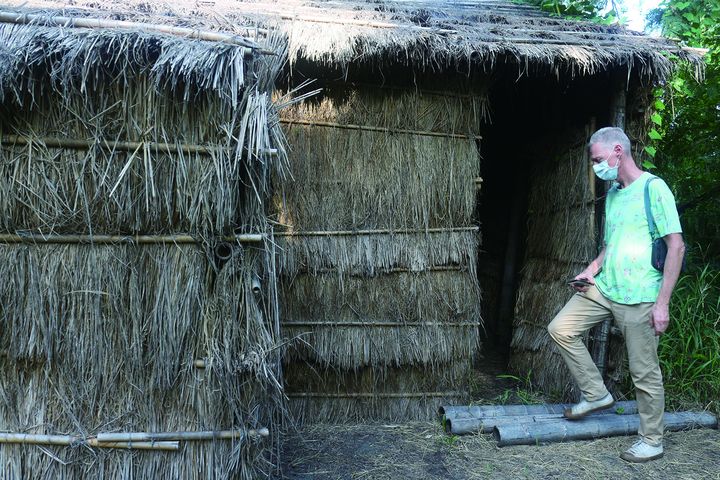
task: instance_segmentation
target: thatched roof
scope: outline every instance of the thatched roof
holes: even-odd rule
[[[168,4],[133,0],[75,0],[69,10],[66,2],[32,0],[7,2],[28,9],[64,9],[64,14],[106,16],[112,11],[113,18],[240,32],[242,25],[278,28],[288,34],[290,62],[305,60],[325,65],[345,68],[356,63],[412,65],[415,69],[441,70],[449,68],[466,70],[474,64],[488,71],[500,64],[515,64],[523,74],[539,71],[556,74],[593,74],[604,70],[625,67],[638,70],[642,76],[653,80],[664,79],[673,68],[668,53],[693,63],[701,70],[701,56],[666,39],[649,37],[616,25],[608,26],[553,17],[533,7],[502,0],[350,0],[321,1],[305,0],[260,0],[249,2],[230,0],[176,0]]]

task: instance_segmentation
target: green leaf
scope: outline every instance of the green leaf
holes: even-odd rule
[[[662,139],[662,135],[655,129],[653,127],[648,134],[648,136],[653,140],[658,140]]]
[[[654,158],[657,151],[655,147],[651,146],[646,146],[644,149],[644,151]]]
[[[666,107],[664,102],[660,99],[657,99],[654,103],[654,108],[659,111],[664,111]]]
[[[654,113],[650,118],[653,123],[659,126],[663,125],[662,124],[662,118],[658,113]]]
[[[647,160],[646,160],[642,162],[642,166],[647,170],[653,169],[657,168],[655,164]],[[648,147],[647,146],[646,149],[647,150]],[[649,148],[653,148],[651,147],[649,147]]]

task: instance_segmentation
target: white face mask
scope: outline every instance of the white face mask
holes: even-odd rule
[[[616,180],[618,175],[618,171],[620,160],[618,159],[614,167],[610,167],[608,163],[608,158],[597,164],[593,165],[593,170],[599,179],[609,181]]]

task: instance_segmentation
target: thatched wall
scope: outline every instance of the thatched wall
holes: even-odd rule
[[[78,444],[72,448],[17,445],[0,448],[0,463],[9,478],[257,478],[276,474],[283,411],[274,248],[264,210],[271,173],[282,176],[285,146],[270,92],[282,62],[283,42],[272,35],[262,39],[264,48],[277,48],[279,55],[266,57],[237,45],[122,29],[94,29],[0,24],[0,234],[9,244],[0,246],[0,316],[1,320],[0,430],[33,434],[71,435],[83,440],[102,432],[240,431],[242,438],[182,443],[177,452],[100,451]],[[268,240],[251,246],[234,243],[216,251],[227,235],[243,232],[268,233]],[[127,235],[123,243],[92,244],[94,235]],[[270,438],[250,438],[244,431],[268,426]],[[181,234],[195,242],[162,241],[158,234]],[[140,235],[156,245],[132,243]],[[30,233],[38,233],[34,243],[22,243]],[[48,245],[60,233],[64,244]]]
[[[466,390],[462,376],[479,349],[480,291],[476,273],[479,233],[476,228],[475,209],[479,171],[478,130],[485,99],[458,95],[350,84],[326,88],[320,96],[282,112],[291,151],[292,181],[284,182],[276,198],[279,221],[290,228],[278,236],[284,335],[296,338],[285,357],[287,389],[297,419],[343,421],[366,419],[429,418],[438,403]],[[448,382],[447,375],[450,371],[458,373]]]
[[[551,394],[574,396],[574,385],[561,356],[546,330],[549,323],[572,295],[572,291],[564,281],[582,271],[596,255],[593,179],[587,155],[586,140],[588,133],[584,132],[574,137],[575,142],[533,165],[532,180],[529,201],[526,252],[516,303],[510,367],[524,377],[529,373],[536,384]]]

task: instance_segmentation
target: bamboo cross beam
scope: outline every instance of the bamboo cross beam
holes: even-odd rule
[[[199,243],[199,239],[193,236],[185,234],[159,235],[114,235],[66,234],[48,235],[36,233],[24,233],[22,234],[0,234],[0,243],[6,243],[10,244],[25,243],[33,244],[37,243],[54,244],[116,244],[120,243],[137,244],[158,244],[162,243],[185,244],[194,244]],[[252,243],[263,242],[265,234],[237,234],[235,235],[222,237],[223,241],[229,242]]]
[[[111,151],[115,150],[132,152],[147,147],[155,151],[170,153],[176,153],[181,152],[191,154],[203,154],[208,155],[223,149],[225,147],[187,144],[180,144],[156,142],[116,141],[109,141],[105,139],[96,140],[90,140],[44,137],[33,138],[19,135],[2,135],[0,139],[0,145],[39,145],[51,148],[86,150],[96,147]],[[278,156],[278,150],[274,148],[261,149],[259,153],[274,156]]]
[[[156,432],[122,432],[100,433],[96,436],[99,442],[146,442],[179,441],[197,441],[216,440],[220,439],[229,440],[241,439],[246,437],[259,438],[265,438],[269,436],[269,431],[266,427],[261,429],[239,430],[205,431]]]
[[[102,441],[95,438],[86,438],[68,435],[52,435],[36,434],[14,433],[0,433],[0,443],[26,444],[37,445],[53,445],[64,446],[85,445],[90,447],[101,448],[137,449],[148,450],[161,450],[172,451],[179,450],[179,442],[175,441],[147,442],[111,441],[110,442]]]
[[[338,399],[347,398],[426,398],[438,397],[442,398],[449,397],[465,397],[467,394],[463,392],[450,391],[448,392],[392,392],[388,393],[382,392],[373,393],[369,392],[357,393],[333,393],[311,392],[290,392],[285,394],[290,398],[334,398]]]
[[[344,322],[301,321],[299,322],[281,322],[280,325],[286,327],[324,326],[343,327],[424,327],[428,326],[447,327],[471,327],[476,328],[483,325],[477,322],[429,322],[411,323],[389,322],[362,322],[358,321]]]
[[[479,231],[479,226],[472,226],[470,227],[438,228],[418,229],[399,229],[395,230],[387,229],[363,230],[347,230],[325,231],[301,231],[295,232],[291,231],[275,232],[275,236],[343,236],[364,235],[387,234],[420,234],[437,233],[460,232],[475,232]]]
[[[280,123],[285,124],[290,126],[297,125],[324,127],[353,130],[370,131],[394,134],[402,134],[449,138],[454,139],[466,139],[479,140],[483,138],[478,135],[470,135],[442,132],[405,129],[373,126],[350,124],[343,124],[332,122],[286,119],[281,119]]]
[[[48,16],[8,11],[0,11],[0,22],[17,24],[46,26],[51,27],[105,29],[125,29],[144,32],[165,34],[193,39],[226,43],[241,46],[244,50],[244,55],[252,55],[253,51],[271,55],[275,55],[276,53],[262,48],[252,40],[236,35],[176,26],[94,18],[68,17],[62,16]]]

